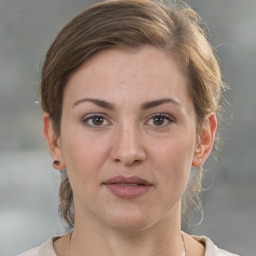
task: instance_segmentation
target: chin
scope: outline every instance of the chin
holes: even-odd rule
[[[106,223],[113,228],[118,229],[130,231],[136,231],[143,230],[152,225],[152,218],[146,214],[146,213],[139,210],[140,209],[135,209],[131,207],[132,208],[121,209],[123,210],[117,209],[116,209],[110,213],[108,213],[104,216],[105,222]]]

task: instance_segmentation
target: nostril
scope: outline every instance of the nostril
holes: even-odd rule
[[[138,165],[143,161],[139,159],[129,158],[117,158],[113,160],[115,161],[113,162],[120,163],[121,163],[125,165],[126,166],[131,166]]]
[[[136,160],[135,159],[134,164],[140,163],[142,161],[140,160]]]
[[[112,160],[116,163],[121,163],[126,166],[137,165],[144,161],[145,158],[146,160],[146,152],[142,141],[136,134],[137,131],[129,130],[125,129],[116,134],[118,136],[113,140],[113,144],[110,152]]]

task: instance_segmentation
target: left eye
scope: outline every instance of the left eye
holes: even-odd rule
[[[83,120],[82,120],[85,125],[96,128],[104,126],[109,124],[109,123],[106,118],[102,115],[98,114],[91,114],[93,115],[88,115],[83,118]]]
[[[173,118],[170,116],[166,114],[155,114],[151,116],[147,123],[148,124],[154,126],[156,126],[161,127],[166,125],[172,122],[173,122]]]

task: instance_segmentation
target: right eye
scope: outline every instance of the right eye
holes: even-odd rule
[[[109,125],[110,123],[105,117],[104,115],[100,114],[89,114],[91,115],[86,115],[82,120],[82,122],[86,125],[90,127],[96,128],[100,128],[104,126]]]

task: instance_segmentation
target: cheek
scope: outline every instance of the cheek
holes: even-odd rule
[[[194,155],[194,151],[195,145],[194,140],[189,138],[186,138],[186,136],[181,136],[179,137],[178,137],[167,139],[158,143],[156,142],[154,143],[154,147],[151,147],[151,158],[153,158],[155,163],[157,163],[165,169],[171,169],[175,168],[180,169],[181,173],[182,171],[189,172],[192,165],[192,160]]]
[[[100,140],[98,134],[96,134],[96,137],[89,134],[85,134],[83,128],[79,129],[76,129],[76,131],[71,133],[68,128],[64,131],[62,135],[62,149],[64,160],[66,164],[68,173],[70,179],[75,178],[80,182],[79,180],[87,181],[97,177],[100,171],[102,166],[106,160],[108,153],[109,141],[103,136]],[[69,135],[73,133],[75,135]]]
[[[78,200],[84,200],[85,195],[92,195],[86,199],[92,201],[96,200],[96,193],[92,193],[92,191],[96,191],[98,186],[102,182],[99,175],[101,168],[102,162],[106,154],[105,153],[104,147],[102,147],[102,143],[100,143],[96,140],[91,138],[86,138],[78,135],[80,134],[76,132],[76,136],[71,136],[67,138],[63,142],[62,146],[64,158],[66,164],[68,177],[74,194],[74,197]]]
[[[92,143],[88,140],[82,140],[82,139],[78,137],[73,139],[71,138],[69,139],[64,143],[62,148],[65,162],[69,171],[83,171],[93,169],[96,165],[100,163],[100,156],[104,153],[97,143],[97,141]]]
[[[190,172],[194,153],[194,145],[193,140],[191,140],[184,138],[177,139],[178,137],[174,139],[170,139],[167,143],[163,143],[159,146],[152,147],[151,155],[152,163],[151,163],[154,167],[159,180],[159,184],[165,184],[164,187],[173,193],[179,194],[183,193],[186,187]]]

